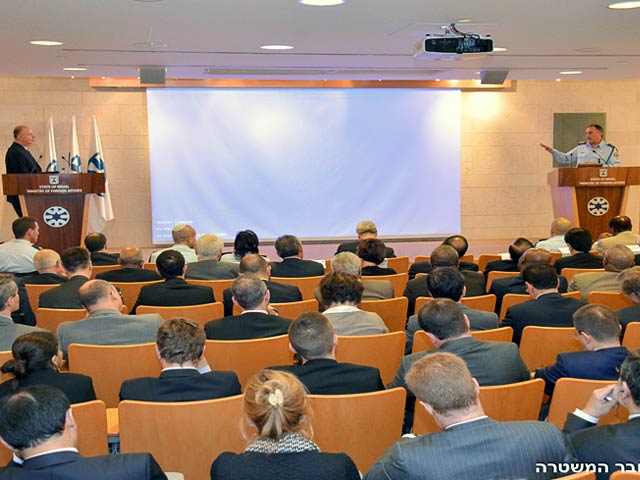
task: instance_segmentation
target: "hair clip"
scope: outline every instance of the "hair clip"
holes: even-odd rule
[[[277,407],[282,406],[284,402],[284,400],[282,392],[280,389],[276,389],[275,392],[270,393],[268,397],[268,401],[272,406]]]

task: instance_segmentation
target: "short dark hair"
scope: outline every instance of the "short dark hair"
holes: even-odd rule
[[[508,249],[510,257],[513,261],[518,262],[523,253],[530,248],[533,248],[534,246],[531,241],[523,237],[519,237],[510,245]]]
[[[231,289],[233,297],[240,306],[244,309],[252,309],[260,305],[264,300],[267,290],[266,284],[258,276],[251,274],[240,274],[232,283]]]
[[[600,134],[604,135],[604,131],[603,127],[598,124],[591,124],[586,127],[589,128],[591,127],[596,129]]]
[[[61,256],[61,263],[66,271],[73,273],[79,270],[88,268],[90,263],[90,252],[85,248],[77,246],[69,248],[64,251]]]
[[[295,351],[305,359],[313,359],[326,357],[331,353],[333,346],[334,329],[327,317],[318,312],[305,312],[299,316],[290,326],[288,332],[289,340]]]
[[[0,369],[4,373],[12,374],[16,379],[25,378],[32,372],[39,370],[44,370],[52,368],[52,357],[57,355],[59,347],[57,339],[51,332],[45,331],[36,331],[19,336],[14,341],[11,347],[13,358],[4,363]]]
[[[441,267],[457,267],[459,262],[459,257],[457,251],[452,247],[448,245],[440,245],[432,251],[430,258],[430,264],[433,269]]]
[[[319,285],[319,288],[323,304],[327,306],[334,304],[354,303],[359,304],[362,298],[363,286],[358,278],[350,274],[339,272],[332,272],[324,276]]]
[[[84,239],[84,243],[87,249],[92,253],[97,252],[103,249],[107,243],[107,239],[105,235],[99,232],[94,232],[86,235]]]
[[[565,233],[564,237],[564,241],[569,245],[575,250],[581,252],[588,252],[592,249],[593,241],[592,236],[588,229],[581,228],[572,228]]]
[[[609,222],[609,226],[615,234],[622,232],[632,230],[632,221],[628,216],[620,215],[612,218]]]
[[[360,241],[356,253],[362,260],[379,265],[385,258],[386,248],[384,242],[376,238],[371,238]]]
[[[277,253],[280,258],[284,258],[298,255],[302,247],[300,240],[296,236],[290,235],[283,235],[278,238],[275,243],[275,248]]]
[[[435,268],[428,276],[426,280],[428,290],[433,298],[447,298],[456,302],[462,297],[464,286],[464,278],[458,269],[450,267]]]
[[[538,290],[545,290],[558,288],[558,276],[554,268],[550,264],[544,263],[540,263],[538,264],[533,264],[525,268],[522,275],[525,282],[529,283]]]
[[[5,442],[18,451],[38,446],[52,437],[58,436],[64,432],[66,420],[66,414],[70,407],[69,401],[62,391],[48,385],[34,385],[26,388],[12,395],[0,399],[0,436]]]
[[[458,254],[459,258],[466,254],[468,247],[468,241],[464,236],[460,235],[453,235],[446,238],[442,243],[444,245],[448,245],[454,248]]]
[[[620,368],[620,378],[628,384],[633,402],[640,407],[640,350],[637,350],[630,353],[623,362]]]
[[[184,318],[172,318],[163,322],[159,328],[157,333],[156,344],[161,358],[171,363],[176,363],[181,365],[187,362],[198,362],[204,351],[206,336],[203,327],[195,321]]]
[[[463,313],[457,303],[449,299],[443,298],[438,298],[430,301],[423,306],[418,314],[418,320],[422,329],[441,340],[458,337],[468,332],[468,327],[465,321]]]
[[[259,241],[258,237],[254,231],[250,230],[245,230],[237,233],[234,242],[234,251],[238,256],[243,257],[247,254],[252,253],[257,254],[259,251]]]
[[[182,275],[184,270],[185,262],[184,256],[177,250],[170,249],[162,252],[156,259],[156,268],[161,276],[166,279],[174,278]]]
[[[573,315],[574,326],[577,331],[587,333],[599,342],[605,341],[618,340],[620,336],[621,327],[616,313],[607,306],[599,304],[588,304],[578,309]]]
[[[15,239],[21,239],[25,237],[29,229],[35,229],[37,225],[37,222],[35,218],[27,216],[25,216],[17,219],[12,222],[12,229]]]

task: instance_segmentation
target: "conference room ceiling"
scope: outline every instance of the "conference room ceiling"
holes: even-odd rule
[[[607,80],[640,77],[640,9],[623,11],[607,9],[607,0],[517,0],[503,1],[455,0],[446,2],[427,0],[347,0],[343,5],[321,8],[301,5],[293,0],[0,0],[1,30],[0,75],[28,76],[137,77],[139,66],[166,66],[168,78],[205,78],[403,80],[477,79],[481,70],[509,70],[509,79],[554,79]],[[441,26],[461,19],[469,19],[471,23],[458,23],[459,30],[492,36],[496,46],[508,49],[482,57],[466,56],[428,60],[413,58],[414,45],[428,32],[442,32]],[[59,40],[63,46],[47,47],[30,45],[30,40]],[[295,46],[292,50],[266,51],[259,47],[266,44],[283,44]],[[64,71],[65,67],[83,67],[86,71]],[[561,71],[581,71],[574,75],[560,75]]]

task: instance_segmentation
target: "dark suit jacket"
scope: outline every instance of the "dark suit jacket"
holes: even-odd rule
[[[417,262],[412,264],[409,269],[409,279],[414,279],[417,273],[421,273],[430,274],[432,269],[429,261],[425,261],[423,262]],[[467,271],[478,272],[479,268],[478,264],[471,262],[460,262],[458,267],[460,271]]]
[[[238,277],[239,273],[237,264],[229,262],[222,262],[209,259],[188,263],[186,278],[190,279],[207,280],[211,280],[234,279]]]
[[[637,467],[640,457],[640,443],[638,439],[640,435],[640,418],[635,418],[625,423],[597,426],[570,413],[562,430],[570,434],[570,440],[575,450],[578,461],[584,463],[607,463],[609,473],[597,473],[596,476],[599,480],[608,479],[610,474],[620,468],[615,465],[619,463],[631,463]]]
[[[509,259],[507,260],[497,260],[488,262],[483,272],[486,280],[490,271],[504,271],[517,272],[518,268],[517,261]]]
[[[200,374],[197,369],[185,368],[183,369],[175,369],[162,371],[159,378],[151,377],[139,378],[123,381],[120,392],[120,400],[133,400],[155,402],[181,402],[207,400],[241,394],[241,387],[235,373],[227,371],[214,371]]]
[[[81,275],[77,275],[70,278],[67,282],[63,283],[58,286],[41,293],[39,300],[39,307],[44,308],[71,309],[79,309],[83,308],[77,293],[80,287],[90,279]]]
[[[545,474],[536,472],[537,462],[558,464],[573,461],[572,455],[561,432],[555,425],[535,421],[499,422],[489,418],[483,418],[453,426],[444,431],[398,441],[372,466],[363,480],[415,480],[430,479],[447,480],[470,479],[478,480],[501,479],[550,479],[555,477],[551,470]],[[500,448],[488,448],[488,446],[500,444]]]
[[[17,391],[33,385],[46,385],[58,388],[64,393],[72,404],[96,400],[96,395],[93,386],[91,377],[82,374],[70,373],[62,373],[49,369],[42,369],[31,373],[25,378],[18,380]],[[15,391],[13,386],[14,380],[12,379],[0,384],[0,398],[11,394]]]
[[[500,313],[503,297],[507,294],[527,294],[526,286],[522,274],[517,275],[519,276],[508,277],[495,279],[492,283],[489,293],[496,295],[496,304],[495,311],[498,315]],[[564,276],[559,276],[559,293],[566,293],[568,288],[568,282]]]
[[[570,352],[558,354],[554,365],[535,370],[535,378],[542,378],[545,382],[545,393],[551,395],[558,379],[566,377],[596,380],[617,380],[618,376],[617,370],[629,353],[626,347],[615,347],[607,348],[595,351],[588,351]]]
[[[220,340],[239,340],[265,338],[287,334],[291,320],[274,315],[270,315],[266,313],[254,311],[235,316],[228,316],[220,319],[207,322],[205,326],[206,335],[207,339]]]
[[[265,280],[264,281],[270,293],[270,303],[286,303],[300,301],[302,300],[302,296],[298,287],[291,285]],[[223,293],[224,312],[226,316],[233,316],[233,306],[232,293],[231,289],[225,289]]]
[[[430,297],[431,295],[428,290],[426,281],[427,277],[425,276],[410,280],[407,284],[403,295],[408,298],[408,316],[414,314],[415,306],[415,300],[421,296]],[[485,282],[482,274],[478,272],[464,271],[459,272],[463,275],[466,288],[466,297],[470,297],[483,295],[486,293],[484,287]]]
[[[183,306],[204,304],[215,302],[214,294],[212,288],[207,286],[191,285],[181,278],[177,277],[168,279],[163,282],[142,287],[137,300],[130,313],[135,313],[138,305],[169,306]]]
[[[38,173],[42,172],[42,169],[30,152],[20,144],[14,141],[7,151],[5,156],[6,174],[21,174]],[[19,202],[18,196],[7,196],[7,201],[13,205],[17,213],[22,213]]]
[[[121,282],[125,283],[154,281],[163,280],[163,279],[157,272],[140,268],[124,267],[126,268],[116,269],[101,273],[96,275],[96,278],[99,279],[111,282]]]
[[[95,252],[91,254],[91,259],[92,265],[101,266],[119,265],[119,254],[112,254],[105,252]]]
[[[272,369],[287,371],[295,375],[305,386],[310,394],[338,395],[364,393],[384,390],[379,370],[373,367],[338,362],[332,359],[312,359],[301,365],[290,365],[270,367]]]
[[[23,277],[19,277],[14,275],[13,279],[18,287],[19,299],[19,309],[11,313],[11,317],[16,324],[21,324],[31,326],[36,326],[36,318],[31,306]]]
[[[377,266],[368,266],[361,269],[361,276],[373,276],[390,275],[394,275],[398,273],[392,268],[385,268]]]
[[[336,254],[343,252],[351,252],[355,254],[361,241],[357,240],[343,243],[339,245],[337,249]],[[385,258],[391,258],[396,257],[393,248],[386,246],[385,249]]]
[[[61,276],[53,273],[45,273],[41,274],[35,273],[22,277],[22,281],[26,284],[60,284],[68,282],[68,277]]]
[[[166,475],[150,453],[140,453],[113,455],[106,455],[91,457],[84,457],[77,453],[65,451],[47,454],[26,460],[22,466],[11,462],[7,467],[0,469],[0,477],[4,480],[43,480],[62,479],[66,480],[109,479],[166,480]]]
[[[592,254],[588,252],[579,252],[574,255],[557,259],[553,265],[557,273],[560,274],[563,268],[587,268],[591,269],[598,268],[603,268],[603,260],[602,256]]]
[[[288,257],[279,262],[271,262],[271,276],[276,277],[303,277],[324,276],[324,269],[323,265],[315,261],[301,259],[297,257]]]
[[[632,322],[640,322],[640,305],[635,305],[633,306],[626,307],[616,311],[619,320],[622,327],[622,334],[624,334],[627,325]]]
[[[558,327],[573,327],[573,314],[581,307],[588,303],[574,298],[564,297],[559,293],[550,293],[528,301],[511,307],[507,310],[505,318],[502,322],[500,326],[511,326],[514,330],[513,341],[519,345],[523,330],[527,326]]]

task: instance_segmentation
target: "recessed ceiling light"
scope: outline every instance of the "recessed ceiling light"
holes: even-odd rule
[[[507,51],[507,48],[501,47],[494,47],[493,50],[493,52],[502,52]]]
[[[556,82],[560,82],[563,80],[560,78],[556,78]]]
[[[577,71],[577,70],[575,71],[561,71],[560,74],[563,75],[576,75],[584,73],[581,71]]]
[[[48,40],[33,40],[35,41],[30,41],[30,44],[34,45],[43,46],[58,46],[63,45],[63,42]]]
[[[84,67],[64,67],[63,70],[66,71],[85,71],[88,69]]]
[[[622,10],[640,8],[640,1],[627,1],[625,2],[619,2],[608,5],[608,9]]]
[[[343,4],[346,0],[298,0],[298,3],[309,6],[316,6],[321,7],[330,6],[334,6]]]
[[[269,45],[264,45],[260,46],[261,49],[270,50],[289,50],[294,48],[294,47],[290,45],[278,44],[273,44]]]
[[[461,19],[459,19],[454,23],[470,23],[471,21],[471,19],[465,18]]]

